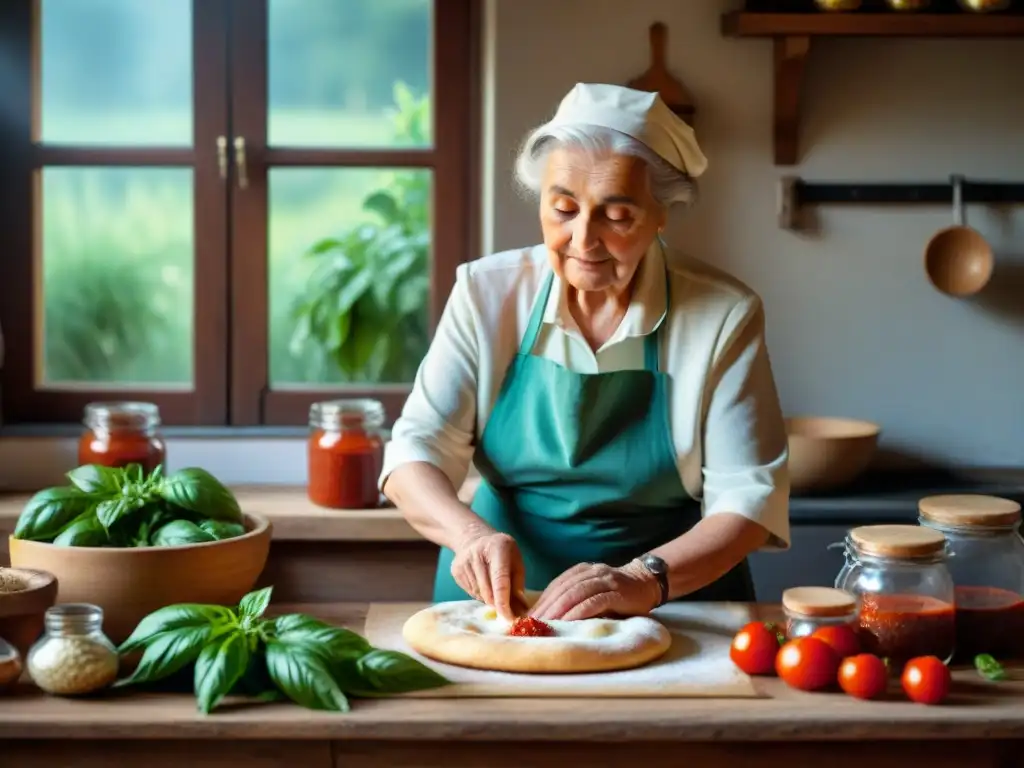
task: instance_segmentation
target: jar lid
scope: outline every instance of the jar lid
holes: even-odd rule
[[[952,494],[925,497],[919,501],[919,510],[922,517],[935,523],[969,527],[994,527],[1009,526],[1019,522],[1021,515],[1021,505],[1013,500],[978,494]]]
[[[857,600],[856,596],[844,590],[826,587],[809,586],[790,588],[785,590],[782,595],[782,605],[791,612],[807,616],[831,617],[848,615],[854,611],[857,605]]]
[[[850,540],[861,553],[870,556],[901,558],[920,558],[941,553],[945,547],[946,537],[938,530],[916,525],[897,525],[872,525],[853,528],[849,533]]]
[[[324,429],[358,428],[362,427],[373,429],[380,427],[384,423],[385,411],[383,404],[377,400],[365,398],[357,399],[342,399],[313,403],[309,412],[309,423],[312,427]]]

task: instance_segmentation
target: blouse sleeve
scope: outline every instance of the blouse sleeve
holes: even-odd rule
[[[474,307],[467,264],[459,265],[454,286],[425,357],[418,370],[410,395],[393,427],[391,438],[386,446],[379,488],[383,487],[390,474],[401,465],[413,462],[425,462],[439,468],[449,479],[455,489],[459,489],[465,480],[473,454],[479,356]]]
[[[762,304],[756,296],[734,307],[726,323],[708,381],[709,403],[704,425],[703,448],[703,491],[705,515],[727,512],[736,513],[758,522],[770,532],[767,549],[786,549],[790,546],[788,448],[787,435],[765,341],[765,318]]]

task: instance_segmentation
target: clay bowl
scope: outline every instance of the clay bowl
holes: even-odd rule
[[[159,608],[175,603],[235,604],[255,586],[268,558],[272,527],[268,519],[247,512],[244,516],[245,535],[226,540],[170,547],[110,548],[94,547],[64,547],[10,537],[9,543],[12,566],[43,569],[56,575],[59,587],[57,601],[61,603],[92,603],[104,610],[104,631],[114,644],[122,643],[145,616]]]
[[[879,435],[881,430],[879,425],[866,421],[835,417],[805,417],[790,417],[786,421],[789,450],[789,467],[792,493],[820,492],[841,487],[857,479],[868,467],[876,454]]]
[[[58,581],[52,572],[30,568],[15,567],[11,568],[0,567],[0,581],[14,580],[22,582],[23,588],[16,591],[0,591],[0,636],[16,649],[25,660],[29,649],[42,633],[44,625],[44,616],[47,609],[55,604],[58,592]]]
[[[983,236],[968,226],[954,226],[939,231],[929,242],[925,251],[925,271],[930,282],[938,290],[950,296],[968,296],[978,293],[987,285],[993,272],[994,258],[991,248]]]

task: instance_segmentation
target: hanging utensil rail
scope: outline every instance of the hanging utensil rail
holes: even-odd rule
[[[794,175],[779,179],[779,224],[786,229],[796,229],[800,207],[810,205],[839,204],[866,204],[875,205],[898,204],[914,205],[919,204],[947,205],[953,202],[953,183],[838,183],[808,182]],[[962,183],[962,199],[964,203],[1013,204],[1024,204],[1024,182],[969,181],[965,179]]]

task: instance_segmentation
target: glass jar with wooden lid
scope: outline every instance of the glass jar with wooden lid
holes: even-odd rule
[[[947,567],[948,543],[941,531],[915,525],[870,525],[850,529],[844,543],[846,561],[836,579],[835,587],[856,595],[859,599],[858,632],[865,650],[887,658],[899,669],[912,657],[933,655],[945,662],[951,661],[955,646],[955,608],[953,579]]]
[[[122,468],[132,464],[139,464],[147,475],[166,461],[166,444],[159,430],[161,423],[159,408],[154,403],[125,401],[121,402],[93,402],[85,406],[83,420],[84,428],[78,443],[78,465],[93,464]]]
[[[921,525],[941,532],[948,539],[951,556],[948,566],[955,585],[958,660],[968,660],[981,653],[1014,659],[1024,659],[1024,542],[1020,537],[1021,505],[1013,500],[983,495],[937,495],[919,501],[919,521]]]
[[[856,595],[844,590],[827,587],[807,586],[787,589],[782,593],[782,604],[786,620],[786,634],[788,638],[804,637],[810,635],[819,628],[830,626],[845,625],[854,630],[858,630],[858,616],[859,602]]]
[[[336,509],[364,509],[379,507],[380,494],[377,485],[383,462],[384,439],[381,430],[386,413],[381,402],[370,399],[343,399],[313,403],[309,413],[310,434],[308,441],[308,472],[307,493],[310,500],[319,506]]]

